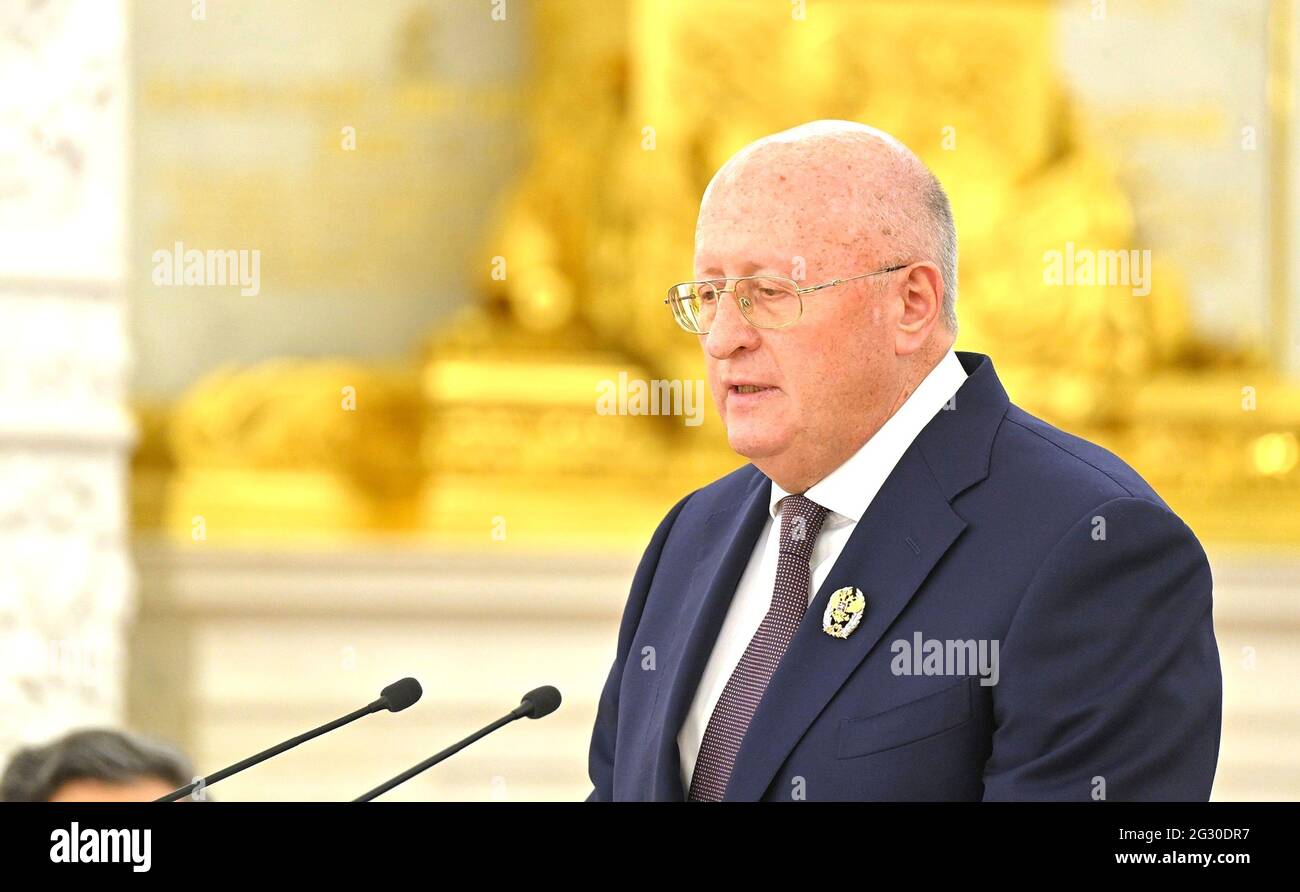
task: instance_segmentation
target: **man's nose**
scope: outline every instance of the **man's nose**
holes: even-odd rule
[[[717,294],[718,302],[709,332],[706,336],[706,349],[713,358],[722,359],[731,355],[739,349],[746,348],[751,349],[758,345],[759,331],[747,321],[742,314],[738,303],[739,297],[733,292]]]

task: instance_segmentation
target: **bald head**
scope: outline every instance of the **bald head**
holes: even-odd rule
[[[789,241],[792,255],[807,258],[818,239],[828,239],[851,267],[834,274],[838,277],[897,263],[927,260],[937,265],[942,278],[942,319],[949,333],[956,333],[957,254],[956,235],[950,203],[939,181],[912,151],[888,133],[862,123],[821,119],[759,139],[740,150],[714,175],[703,196],[696,238],[711,206],[723,207],[740,216],[761,213],[767,218],[755,224],[779,227]],[[772,219],[773,198],[781,207],[778,220]],[[770,241],[770,232],[751,235]]]

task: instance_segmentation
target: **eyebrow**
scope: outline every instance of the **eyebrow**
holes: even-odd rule
[[[742,275],[748,275],[765,268],[776,269],[781,269],[774,264],[761,264],[751,260],[742,264]],[[723,271],[715,266],[711,266],[701,271],[700,276],[723,278]]]

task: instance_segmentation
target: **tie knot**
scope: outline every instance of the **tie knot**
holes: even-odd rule
[[[781,500],[781,528],[779,542],[779,551],[797,553],[806,559],[811,556],[813,545],[828,512],[827,508],[801,495],[788,495]]]

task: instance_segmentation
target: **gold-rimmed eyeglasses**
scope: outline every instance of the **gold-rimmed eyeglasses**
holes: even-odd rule
[[[720,294],[732,293],[744,318],[753,326],[766,329],[779,329],[794,324],[802,317],[803,295],[855,280],[897,271],[912,264],[904,263],[807,287],[800,287],[795,280],[784,276],[765,275],[678,283],[669,288],[665,303],[669,305],[678,324],[690,334],[708,334],[717,310]]]

